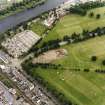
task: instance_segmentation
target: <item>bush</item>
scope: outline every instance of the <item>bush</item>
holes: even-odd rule
[[[92,56],[91,59],[92,61],[96,61],[97,59],[97,57],[96,56]]]
[[[89,15],[89,17],[93,17],[94,15],[94,13],[92,11]]]
[[[102,64],[105,65],[105,60],[104,61],[103,59]]]
[[[100,19],[101,17],[100,13],[99,15],[98,13],[96,16],[96,19]]]
[[[89,72],[91,70],[87,69],[84,69],[84,72]]]

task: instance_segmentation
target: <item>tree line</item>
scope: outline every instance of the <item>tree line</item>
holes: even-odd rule
[[[34,52],[35,57],[39,56],[41,54],[50,50],[60,48],[60,43],[63,42],[67,42],[68,44],[73,43],[75,43],[83,41],[88,39],[93,38],[97,36],[100,36],[105,35],[105,27],[100,28],[100,27],[97,28],[92,31],[84,30],[83,31],[80,35],[80,33],[75,33],[75,32],[71,35],[66,35],[61,39],[50,40],[47,42],[43,42],[43,43],[40,48],[38,47],[33,46],[30,52]]]
[[[88,10],[96,8],[105,6],[105,1],[88,1],[90,2],[82,3],[81,3],[74,5],[71,6],[68,11],[71,13],[73,13],[78,14],[83,16],[86,15]]]

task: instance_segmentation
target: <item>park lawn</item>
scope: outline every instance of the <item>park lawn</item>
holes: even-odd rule
[[[100,69],[104,69],[105,67],[105,66],[102,65],[102,61],[105,60],[105,36],[98,37],[97,35],[97,37],[90,39],[86,41],[81,42],[73,44],[70,44],[62,47],[67,50],[68,54],[63,58],[54,62],[55,63],[57,63],[63,65],[64,67],[68,67],[72,69],[78,68],[79,69],[93,69],[91,70]],[[97,57],[97,61],[93,62],[92,60],[91,62],[91,58],[92,56],[96,56]]]
[[[101,74],[97,74],[94,72],[88,72],[90,73],[82,72],[77,72],[69,70],[50,70],[38,69],[33,72],[38,74],[37,75],[41,76],[43,79],[56,89],[64,94],[66,98],[67,98],[71,101],[80,105],[105,105],[105,93],[104,95],[105,89],[105,76]]]
[[[65,16],[60,19],[54,28],[50,31],[48,35],[45,39],[45,41],[51,40],[52,39],[61,38],[66,35],[70,35],[74,33],[74,32],[76,33],[80,33],[84,30],[83,29],[91,31],[92,30],[97,28],[98,27],[104,27],[105,25],[105,7],[103,7],[99,8],[93,9],[89,11],[88,12],[86,16],[82,16],[74,14],[70,14]],[[90,12],[93,12],[94,13],[94,17],[92,17],[92,18],[88,16]],[[96,14],[98,14],[98,12],[101,16],[101,17],[100,19],[96,19]]]
[[[36,21],[38,22],[33,22],[29,27],[29,29],[36,33],[37,34],[41,36],[45,31],[47,28],[47,27],[42,24],[42,21]]]

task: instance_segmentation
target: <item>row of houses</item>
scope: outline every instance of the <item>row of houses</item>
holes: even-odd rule
[[[15,94],[16,96],[16,92],[17,93],[15,89],[10,88],[10,89],[7,87],[1,82],[0,83],[0,105],[30,105],[26,102],[25,101],[23,98],[19,98],[17,101]]]

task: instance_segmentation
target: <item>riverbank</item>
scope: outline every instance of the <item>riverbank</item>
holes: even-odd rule
[[[54,1],[50,0],[47,0],[44,4],[31,9],[20,12],[7,17],[5,17],[5,18],[0,20],[0,33],[4,33],[5,31],[14,27],[20,24],[21,23],[22,23],[38,16],[43,13],[55,8],[59,6],[65,2],[67,1],[63,0],[52,0]]]
[[[34,1],[27,4],[23,6],[23,4],[22,6],[23,2],[13,4],[12,6],[5,8],[7,9],[0,10],[0,20],[1,20],[7,17],[12,15],[16,15],[17,13],[22,12],[26,10],[34,8],[39,5],[43,5],[47,0],[40,0],[37,2],[36,0],[35,4],[33,3]]]

